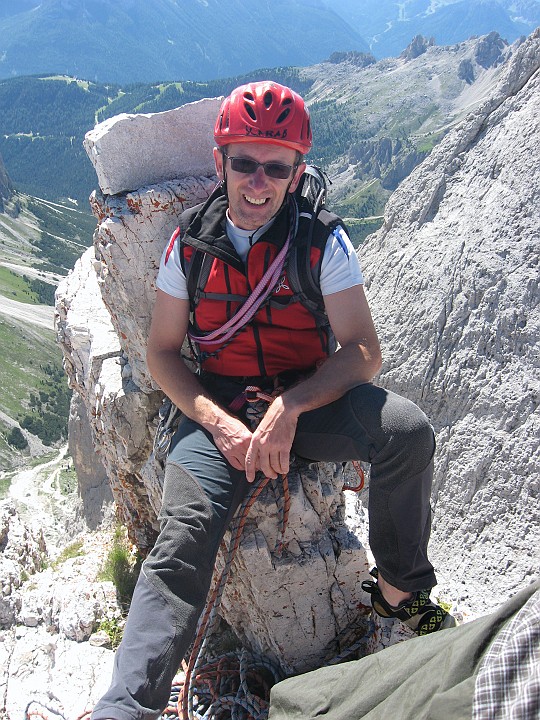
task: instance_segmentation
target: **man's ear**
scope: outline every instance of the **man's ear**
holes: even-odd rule
[[[216,170],[216,173],[220,181],[224,181],[224,169],[223,165],[224,159],[222,154],[219,148],[214,147],[213,151]]]
[[[302,175],[304,172],[306,167],[306,163],[302,162],[298,167],[295,173],[292,181],[289,188],[289,192],[293,193],[296,189],[298,185]]]

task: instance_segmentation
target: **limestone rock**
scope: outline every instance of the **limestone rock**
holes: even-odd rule
[[[41,569],[46,549],[43,535],[39,532],[35,532],[22,522],[16,512],[15,505],[8,501],[0,504],[0,627],[9,627],[14,623],[21,606],[21,594],[20,589],[24,579]]]
[[[74,392],[72,396],[68,426],[69,450],[77,473],[78,489],[82,501],[83,513],[86,523],[91,530],[96,529],[108,514],[108,510],[113,500],[107,475],[99,456],[95,450],[86,407],[79,393]]]
[[[518,48],[502,74],[493,97],[474,112],[433,150],[430,156],[402,183],[387,205],[383,227],[359,251],[368,282],[370,304],[383,348],[384,361],[380,383],[411,398],[425,410],[435,426],[438,444],[434,493],[435,517],[431,554],[445,585],[480,611],[489,611],[514,590],[529,582],[540,566],[539,502],[540,460],[539,377],[538,368],[540,325],[538,278],[538,243],[540,184],[539,130],[540,82],[540,30]]]
[[[404,51],[400,54],[400,58],[407,60],[411,60],[416,58],[425,53],[427,49],[435,44],[434,38],[426,38],[421,35],[416,35]]]
[[[507,46],[507,44],[500,36],[497,32],[492,32],[481,38],[477,46],[475,53],[475,60],[477,64],[486,69],[498,65],[502,60],[504,51]]]
[[[151,114],[121,114],[99,124],[86,135],[84,145],[97,173],[100,188],[104,194],[113,195],[139,189],[143,186],[189,176],[208,176],[214,172],[212,152],[213,144],[213,125],[219,109],[221,98],[197,101],[169,111]]]
[[[151,391],[155,386],[148,373],[145,359],[146,343],[155,296],[155,282],[163,249],[178,224],[178,218],[183,210],[205,200],[215,186],[217,178],[213,177],[188,178],[155,186],[145,187],[118,197],[110,197],[95,193],[91,199],[92,209],[99,223],[94,239],[99,288],[112,324],[127,358],[134,383],[144,391]]]
[[[145,188],[122,196],[106,197],[97,192],[92,199],[92,206],[99,223],[94,239],[95,247],[86,251],[71,273],[61,284],[57,292],[56,317],[57,334],[63,350],[70,384],[85,404],[96,449],[106,470],[120,519],[129,527],[133,539],[144,552],[155,542],[157,526],[156,517],[161,501],[161,483],[153,462],[148,462],[162,393],[156,389],[146,367],[146,344],[155,294],[155,281],[162,252],[178,222],[178,217],[183,209],[206,199],[215,185],[215,178],[188,178]]]
[[[289,521],[282,537],[275,491],[269,485],[252,508],[246,522],[243,538],[233,564],[232,576],[223,596],[220,612],[244,643],[275,662],[288,674],[306,671],[320,666],[322,659],[336,657],[348,644],[341,645],[338,634],[351,628],[347,641],[361,637],[367,630],[366,618],[369,602],[361,587],[361,580],[365,579],[373,561],[365,541],[365,518],[354,494],[343,493],[343,484],[351,476],[344,473],[341,464],[294,463],[289,474],[289,485],[291,498]],[[223,557],[218,559],[218,568],[223,567]],[[283,545],[282,551],[277,551],[281,541]]]

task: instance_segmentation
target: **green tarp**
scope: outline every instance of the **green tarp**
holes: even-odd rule
[[[476,677],[484,655],[496,636],[536,592],[540,593],[540,584],[537,582],[517,594],[494,613],[459,627],[405,641],[360,660],[321,669],[283,681],[272,688],[269,720],[358,720],[471,720]],[[502,718],[505,716],[494,714],[490,718]]]

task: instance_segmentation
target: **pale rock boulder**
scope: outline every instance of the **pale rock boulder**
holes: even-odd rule
[[[5,500],[0,506],[0,627],[9,627],[15,622],[21,606],[21,586],[25,579],[39,571],[42,566],[46,552],[45,541],[41,532],[32,529],[22,522],[16,511],[14,503]]]
[[[189,176],[210,176],[214,171],[212,155],[213,141],[213,124],[221,102],[221,98],[200,100],[169,111],[150,114],[120,114],[101,123],[86,135],[84,145],[97,173],[99,184],[104,194],[114,195],[134,190],[144,186]]]
[[[156,388],[147,370],[145,358],[146,344],[156,289],[155,282],[163,249],[177,226],[179,216],[183,210],[206,200],[218,181],[212,174],[210,177],[188,178],[147,187],[119,196],[108,196],[95,192],[91,199],[92,210],[99,223],[94,238],[99,288],[113,327],[128,360],[132,379],[141,390],[148,392]],[[123,375],[127,377],[128,368]]]
[[[366,578],[373,561],[367,546],[367,519],[355,494],[343,491],[344,483],[354,481],[354,476],[339,464],[294,462],[289,473],[290,506],[289,521],[282,536],[279,503],[280,492],[268,485],[253,507],[247,519],[240,548],[234,560],[232,577],[224,592],[220,612],[246,645],[272,660],[288,674],[302,672],[319,667],[323,658],[332,659],[367,631],[366,614],[369,602],[361,588],[361,581]],[[219,556],[217,566],[221,572],[225,557]]]
[[[155,536],[155,519],[158,500],[154,492],[155,504],[150,506],[144,484],[136,474],[150,453],[152,438],[149,416],[154,418],[162,398],[158,393],[143,394],[133,382],[128,362],[101,296],[96,269],[95,251],[90,247],[77,262],[74,269],[61,284],[57,292],[56,313],[57,335],[64,353],[65,365],[71,387],[84,404],[89,421],[95,450],[107,473],[119,517],[131,527],[133,536],[143,548],[147,548]],[[92,450],[89,458],[80,461],[83,466],[92,463]]]
[[[78,563],[74,564],[73,571],[67,575],[65,568],[62,573],[46,571],[22,587],[20,592],[21,604],[17,616],[18,622],[28,627],[43,626],[65,638],[78,642],[87,641],[102,620],[120,617],[120,612],[116,598],[115,588],[111,582],[99,582],[93,577],[84,581],[77,579],[76,574]]]
[[[537,575],[540,564],[539,486],[540,482],[540,419],[538,411],[540,392],[540,321],[538,275],[538,236],[540,225],[540,117],[540,30],[519,46],[501,75],[495,94],[458,126],[402,184],[387,204],[383,228],[368,239],[359,252],[367,278],[370,303],[382,344],[384,360],[379,382],[417,402],[430,417],[437,435],[436,469],[433,499],[435,518],[430,554],[452,595],[469,603],[477,612],[488,611]]]

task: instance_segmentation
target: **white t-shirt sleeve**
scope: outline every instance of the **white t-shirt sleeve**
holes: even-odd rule
[[[364,283],[363,273],[355,250],[346,232],[342,227],[338,226],[329,237],[325,249],[321,266],[320,286],[323,297]]]
[[[186,279],[181,266],[179,249],[180,243],[177,238],[167,260],[167,255],[169,248],[169,243],[162,254],[158,275],[156,284],[158,288],[169,295],[179,299],[189,299],[187,287]]]

